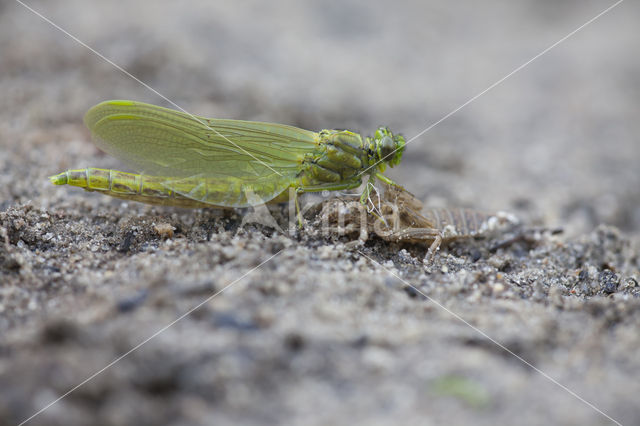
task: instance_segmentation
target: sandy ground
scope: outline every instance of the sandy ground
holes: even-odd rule
[[[388,173],[429,206],[511,211],[523,220],[526,237],[498,247],[509,235],[446,244],[430,264],[423,264],[426,246],[389,243],[373,237],[359,249],[313,228],[313,211],[305,231],[294,235],[241,221],[247,212],[194,211],[127,203],[69,187],[52,187],[45,177],[71,167],[120,167],[118,162],[95,149],[81,119],[88,107],[106,99],[133,99],[163,105],[168,103],[14,1],[0,1],[0,424],[19,424],[79,384],[74,391],[33,418],[28,424],[57,425],[94,424],[481,424],[640,424],[640,299],[638,249],[640,225],[640,67],[637,2],[626,1],[410,143],[401,166]],[[347,128],[369,134],[381,123],[412,138],[613,4],[609,1],[295,2],[140,2],[29,1],[38,11],[188,111],[206,116],[281,122],[310,129]],[[167,224],[176,229],[170,239],[156,229]]]

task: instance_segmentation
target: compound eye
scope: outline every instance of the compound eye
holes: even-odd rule
[[[394,159],[392,155],[395,149],[396,145],[391,137],[385,135],[380,141],[380,153],[381,159],[388,162]]]

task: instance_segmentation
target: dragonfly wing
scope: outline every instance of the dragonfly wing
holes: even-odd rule
[[[298,173],[304,155],[314,151],[318,143],[318,133],[280,124],[204,118],[157,106],[133,101],[107,101],[90,108],[85,117],[85,123],[94,136],[97,146],[139,172],[146,174],[183,178],[194,177],[219,179],[224,177],[250,182],[257,179],[270,179],[274,176],[292,178]]]
[[[242,208],[267,203],[285,191],[291,184],[291,179],[287,176],[272,175],[261,179],[254,179],[231,177],[222,175],[214,176],[210,173],[206,175],[197,175],[186,177],[167,178],[162,184],[173,191],[185,197],[214,206],[220,206]]]

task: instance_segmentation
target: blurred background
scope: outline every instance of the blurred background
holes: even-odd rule
[[[349,128],[370,135],[382,123],[410,139],[614,3],[599,0],[454,2],[425,1],[221,2],[200,1],[178,2],[115,1],[98,2],[70,1],[28,1],[36,10],[194,115],[280,122],[310,129]],[[409,144],[403,163],[389,174],[431,206],[463,206],[486,210],[511,210],[533,223],[564,227],[570,236],[588,231],[600,223],[609,223],[635,234],[640,227],[639,154],[640,59],[637,20],[640,5],[626,1]],[[82,124],[83,113],[101,100],[122,98],[171,105],[19,4],[6,0],[0,3],[0,148],[10,154],[2,156],[1,198],[12,202],[33,199],[49,188],[45,177],[62,169],[90,166],[120,166],[94,149]],[[51,194],[52,198],[84,196],[63,189]]]

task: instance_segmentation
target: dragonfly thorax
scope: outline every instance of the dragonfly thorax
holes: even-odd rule
[[[345,185],[350,186],[358,186],[363,174],[371,175],[384,170],[388,164],[392,167],[398,164],[401,160],[405,142],[403,137],[399,135],[394,136],[389,129],[382,127],[377,129],[373,137],[362,138],[359,134],[346,130],[323,130],[318,133],[318,144],[316,150],[305,155],[302,161],[300,172],[298,176],[302,187],[333,186]]]

